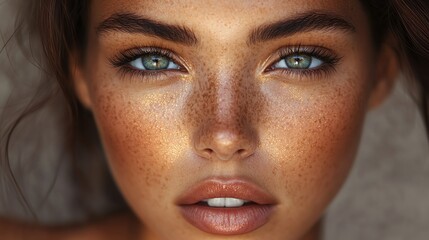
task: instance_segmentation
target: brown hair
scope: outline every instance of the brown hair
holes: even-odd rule
[[[60,89],[67,103],[69,118],[74,120],[70,128],[70,150],[75,153],[89,150],[81,146],[87,146],[89,142],[98,142],[91,114],[80,105],[76,99],[70,77],[69,58],[72,51],[83,54],[85,50],[87,37],[85,27],[90,1],[84,0],[34,0],[24,3],[28,6],[22,16],[31,21],[21,21],[18,25],[18,30],[29,30],[39,38],[44,60],[40,64],[49,78],[56,80],[56,84]],[[413,94],[420,108],[426,126],[426,130],[429,136],[429,9],[429,4],[424,0],[360,0],[367,10],[372,26],[372,30],[375,46],[379,46],[383,41],[387,33],[393,34],[398,43],[397,51],[402,63],[402,68],[408,77]],[[45,102],[49,100],[49,96],[45,96],[42,101],[31,101],[16,120],[7,126],[2,127],[1,150],[2,169],[9,164],[9,155],[8,151],[10,140],[15,129],[25,117],[43,106]],[[10,178],[15,179],[8,166],[7,167]],[[83,140],[88,142],[82,144]]]
[[[362,0],[362,1],[369,13],[373,28],[373,35],[376,42],[380,43],[383,39],[386,33],[390,32],[395,38],[398,44],[396,51],[400,59],[402,69],[407,78],[409,85],[410,93],[418,105],[422,115],[426,129],[427,136],[429,137],[429,3],[424,0]]]

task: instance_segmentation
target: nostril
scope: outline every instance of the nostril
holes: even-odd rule
[[[202,149],[204,150],[202,151],[204,155],[208,158],[210,158],[213,154],[214,150],[213,150],[209,148],[204,148],[206,149]]]
[[[205,148],[203,151],[209,154],[212,154],[213,152],[213,150],[209,148]]]
[[[238,153],[236,154],[242,158],[246,158],[250,156],[254,153],[252,150],[248,149],[240,149],[235,153]]]
[[[238,155],[245,155],[246,150],[244,149],[239,149],[237,152]]]

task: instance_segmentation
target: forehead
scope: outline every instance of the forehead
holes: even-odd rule
[[[264,24],[269,23],[308,12],[314,12],[331,13],[337,15],[354,24],[358,28],[359,23],[363,16],[363,11],[358,0],[350,0],[346,1],[340,0],[261,0],[204,0],[200,1],[192,0],[167,0],[159,1],[137,0],[92,0],[90,15],[92,27],[96,28],[96,25],[112,15],[116,13],[135,13],[150,19],[170,24],[176,24],[188,27],[195,31],[199,35],[204,35],[207,33],[213,33],[227,38],[233,35],[250,31],[251,29]]]

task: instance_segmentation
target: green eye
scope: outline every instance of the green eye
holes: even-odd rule
[[[311,57],[310,57],[306,55],[296,55],[292,56],[285,58],[286,64],[289,68],[304,69],[308,69],[311,64],[312,60]]]
[[[175,69],[179,69],[179,66],[172,61],[169,57],[157,54],[146,54],[130,62],[130,65],[135,68],[139,70],[156,70]]]
[[[276,68],[280,68],[297,69],[311,69],[316,68],[322,65],[323,64],[322,60],[319,59],[305,54],[293,54],[283,58],[273,66]]]

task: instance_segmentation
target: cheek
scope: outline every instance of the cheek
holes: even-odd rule
[[[272,173],[280,177],[276,184],[279,189],[284,189],[283,194],[287,195],[288,204],[297,208],[303,207],[302,211],[320,211],[328,203],[338,190],[346,177],[351,166],[358,146],[362,125],[366,110],[366,104],[368,92],[366,84],[362,79],[366,79],[364,75],[346,79],[350,83],[363,82],[359,84],[333,84],[319,87],[313,90],[309,89],[305,90],[292,87],[287,90],[282,89],[282,86],[270,86],[269,92],[282,90],[283,94],[277,94],[269,100],[270,104],[267,116],[269,124],[260,131],[262,138],[266,140],[262,148],[272,161]]]
[[[151,207],[161,202],[156,200],[171,195],[172,191],[167,189],[167,184],[171,189],[171,177],[174,176],[174,172],[183,170],[177,164],[178,159],[182,159],[187,147],[185,142],[173,141],[183,135],[182,127],[177,119],[178,112],[172,106],[182,97],[171,93],[180,91],[167,91],[170,93],[145,93],[145,91],[135,91],[118,87],[110,86],[104,89],[95,90],[95,106],[94,113],[112,173],[123,194],[137,212],[143,211],[145,204],[150,202]]]

